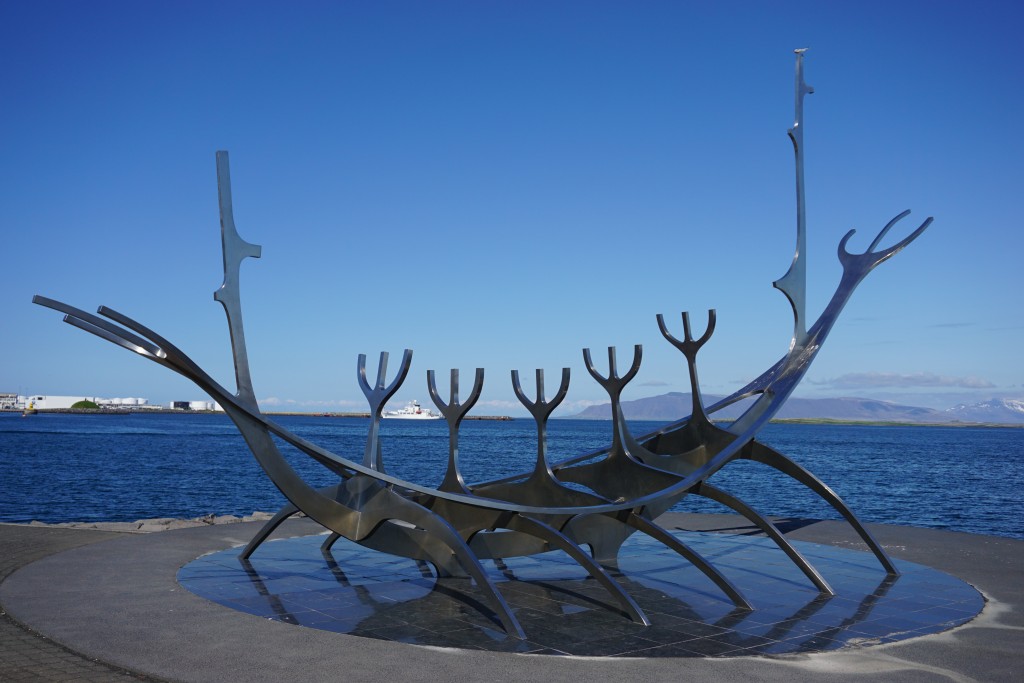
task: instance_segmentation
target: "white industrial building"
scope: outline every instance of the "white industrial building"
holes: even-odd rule
[[[104,408],[119,409],[136,409],[141,407],[150,408],[147,399],[131,397],[125,398],[103,398],[91,396],[65,396],[43,395],[31,395],[29,396],[17,396],[18,408],[22,409],[30,407],[40,410],[50,410],[69,409],[76,403],[83,401],[90,401]]]
[[[166,405],[149,403],[148,398],[128,397],[105,398],[93,396],[24,395],[9,393],[0,393],[0,410],[24,410],[31,407],[37,410],[67,410],[77,403],[83,401],[93,402],[103,409],[132,411],[137,410],[163,410],[167,409],[189,411],[224,411],[216,401],[205,400],[173,401]]]
[[[168,407],[174,410],[207,411],[223,411],[222,407],[217,403],[213,401],[203,400],[196,400],[192,401],[171,401]]]

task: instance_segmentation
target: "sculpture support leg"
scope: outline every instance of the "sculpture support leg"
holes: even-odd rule
[[[553,527],[522,515],[514,515],[504,524],[505,528],[535,536],[564,551],[585,569],[615,598],[634,622],[650,626],[650,621],[638,605],[612,577],[580,547]]]
[[[896,576],[901,574],[887,554],[837,494],[828,486],[814,475],[784,455],[756,441],[752,441],[742,452],[741,457],[768,465],[801,483],[816,493],[841,514],[854,529],[877,558],[887,573]]]
[[[424,508],[423,513],[407,520],[425,530],[452,550],[462,566],[476,582],[479,589],[484,592],[508,634],[525,640],[525,634],[504,598],[486,575],[485,571],[467,544],[449,524]]]
[[[634,513],[623,516],[620,521],[657,540],[685,558],[715,583],[737,606],[745,609],[752,610],[752,606],[734,584],[698,553],[666,530],[643,517]]]
[[[239,556],[243,560],[248,560],[252,554],[267,538],[277,527],[287,519],[299,512],[298,508],[294,505],[290,503],[283,507],[269,520],[265,524],[250,541]]]
[[[331,532],[324,541],[321,546],[321,550],[325,552],[330,552],[334,545],[342,536],[336,532]]]
[[[739,499],[703,481],[693,490],[694,494],[716,501],[734,510],[756,525],[764,532],[778,545],[823,594],[835,595],[834,591],[822,576],[784,536],[774,524]]]

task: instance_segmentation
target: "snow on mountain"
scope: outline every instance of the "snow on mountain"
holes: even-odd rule
[[[1016,399],[1006,399],[995,398],[975,404],[961,404],[946,411],[955,420],[975,422],[985,422],[1015,424],[1024,424],[1024,400]]]

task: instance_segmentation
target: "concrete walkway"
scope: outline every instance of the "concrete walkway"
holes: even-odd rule
[[[156,680],[89,658],[63,646],[11,618],[0,603],[0,681],[44,681],[104,683],[114,681]],[[123,535],[118,533],[0,524],[0,583],[17,570],[35,561],[62,551],[111,539]]]
[[[1024,668],[1024,541],[903,527],[871,526],[872,532],[893,556],[945,571],[975,586],[989,601],[977,619],[953,631],[894,643],[821,654],[697,659],[621,659],[520,655],[423,647],[349,636],[287,625],[236,612],[199,598],[177,585],[176,570],[200,555],[246,542],[258,524],[234,524],[139,535],[0,525],[0,605],[9,615],[0,626],[0,680],[132,680],[131,675],[182,681],[433,681],[450,679],[510,681],[651,681],[686,678],[713,681],[857,681],[1018,681]],[[845,523],[790,520],[781,523],[791,539],[856,548],[862,547]],[[736,534],[750,532],[741,519],[729,516],[666,515],[659,520],[669,528],[726,530]],[[319,529],[305,519],[286,524],[282,535],[315,534]]]

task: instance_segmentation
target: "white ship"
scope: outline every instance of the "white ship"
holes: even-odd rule
[[[403,408],[399,410],[391,411],[385,411],[382,416],[383,418],[396,419],[423,420],[432,420],[439,419],[443,416],[428,409],[423,409],[418,402],[414,400]]]

